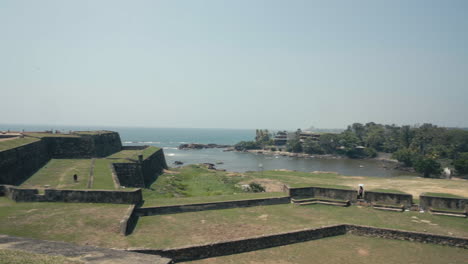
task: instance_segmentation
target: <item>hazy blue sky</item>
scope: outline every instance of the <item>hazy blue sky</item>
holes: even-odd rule
[[[238,1],[98,1],[42,1],[0,0],[0,123],[170,127],[263,128],[304,128],[311,127],[341,128],[351,123],[372,121],[384,123],[409,124],[429,122],[446,126],[468,126],[468,1],[410,1],[406,0],[370,1]]]

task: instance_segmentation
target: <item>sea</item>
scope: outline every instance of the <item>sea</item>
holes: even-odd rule
[[[216,164],[216,168],[239,172],[283,169],[307,172],[318,171],[331,171],[347,176],[365,176],[388,177],[410,175],[410,173],[390,168],[380,161],[374,160],[335,159],[313,158],[301,158],[278,156],[271,156],[259,154],[235,152],[226,152],[221,149],[179,150],[178,145],[188,143],[199,143],[206,144],[211,143],[227,145],[232,145],[240,141],[254,140],[256,130],[250,129],[223,129],[201,128],[154,128],[120,127],[72,126],[32,125],[16,125],[0,124],[0,131],[34,131],[59,130],[63,132],[87,130],[110,130],[119,132],[123,145],[149,145],[163,148],[167,163],[171,167],[175,167],[174,162],[179,161],[185,164],[211,163]]]

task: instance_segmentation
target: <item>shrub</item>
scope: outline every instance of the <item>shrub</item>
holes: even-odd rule
[[[256,193],[261,192],[265,192],[265,188],[263,186],[256,182],[253,182],[249,184],[250,190],[252,192]]]

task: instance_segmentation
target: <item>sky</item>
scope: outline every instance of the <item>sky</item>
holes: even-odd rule
[[[0,124],[29,124],[209,128],[255,128],[288,129],[315,127],[322,128],[343,128],[355,122],[373,122],[397,125],[431,123],[443,126],[468,128],[468,1],[393,0],[319,1],[277,1],[271,0],[199,1],[126,1],[0,0]]]

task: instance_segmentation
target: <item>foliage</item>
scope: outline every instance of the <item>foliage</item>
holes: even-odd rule
[[[260,184],[256,182],[253,182],[249,184],[249,188],[251,192],[257,193],[260,192],[264,192],[266,191],[264,187]]]
[[[325,152],[325,151],[320,144],[320,142],[309,138],[305,140],[305,141],[303,144],[303,151],[308,154],[324,154]]]
[[[234,145],[234,148],[239,151],[249,150],[254,149],[260,149],[261,147],[261,146],[258,142],[254,141],[242,141]]]
[[[286,146],[287,151],[297,153],[299,153],[303,151],[302,145],[299,139],[296,138],[296,139],[289,140]]]
[[[392,154],[392,157],[400,162],[402,162],[405,166],[410,167],[413,165],[413,161],[414,161],[416,157],[416,153],[407,148],[403,148],[397,151]]]
[[[422,173],[425,178],[429,177],[432,175],[439,175],[441,172],[441,165],[435,160],[431,158],[427,158],[425,157],[423,158],[417,159],[414,163],[414,167],[417,172]]]
[[[459,174],[468,174],[468,152],[464,152],[459,154],[458,158],[455,159],[453,163],[456,170]]]

